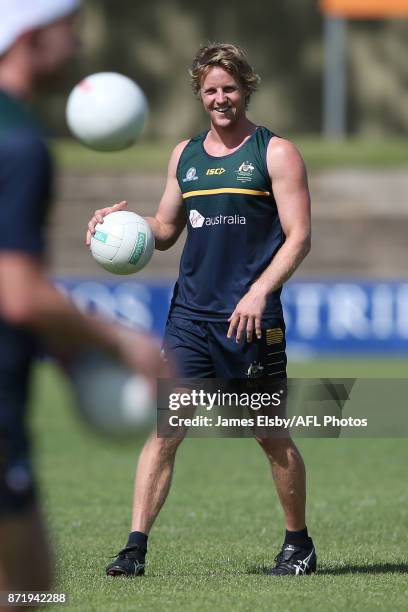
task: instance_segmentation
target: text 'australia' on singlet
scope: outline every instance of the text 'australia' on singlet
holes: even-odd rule
[[[270,263],[276,252],[283,245],[284,237],[273,193],[266,160],[268,143],[275,135],[264,127],[258,127],[255,133],[234,152],[222,157],[211,156],[204,149],[205,132],[190,140],[181,154],[177,170],[177,177],[186,209],[187,227],[187,236],[181,260],[179,277],[175,287],[170,311],[172,315],[186,318],[213,321],[227,320],[242,297]],[[268,295],[264,317],[281,315],[280,289]]]

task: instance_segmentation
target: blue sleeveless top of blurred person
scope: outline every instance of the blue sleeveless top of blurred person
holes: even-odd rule
[[[42,260],[45,250],[45,224],[50,200],[52,180],[52,169],[51,158],[40,128],[24,103],[0,90],[0,250],[35,255]],[[0,380],[1,386],[8,378],[8,384],[16,378],[24,377],[35,347],[33,336],[24,330],[7,324],[0,317]]]

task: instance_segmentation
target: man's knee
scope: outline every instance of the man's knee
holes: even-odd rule
[[[261,436],[255,435],[255,439],[264,451],[268,456],[279,456],[283,454],[292,453],[300,454],[299,453],[293,441],[289,436],[283,437],[273,437]]]
[[[183,436],[175,437],[159,437],[153,436],[150,441],[150,443],[155,449],[158,454],[162,457],[173,457],[176,453],[179,446],[184,438]]]

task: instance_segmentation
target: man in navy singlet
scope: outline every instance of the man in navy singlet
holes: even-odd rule
[[[165,352],[174,355],[183,378],[245,378],[253,375],[281,379],[286,377],[285,330],[280,299],[281,287],[299,265],[310,249],[310,201],[304,162],[294,145],[248,119],[246,111],[251,96],[260,82],[242,50],[230,44],[214,44],[200,49],[194,59],[191,74],[193,91],[201,100],[210,120],[210,129],[177,145],[170,158],[166,187],[155,218],[148,218],[159,250],[170,249],[187,224],[187,237],[181,260],[179,277],[175,287],[164,338]],[[285,517],[286,529],[284,544],[269,575],[298,575],[312,573],[316,568],[316,554],[305,523],[305,468],[299,452],[290,438],[257,438],[270,463]],[[152,436],[144,448],[138,464],[131,532],[126,546],[107,568],[108,575],[143,575],[148,533],[168,494],[176,451],[181,440]],[[88,244],[96,223],[103,221],[103,216],[126,205],[122,203],[96,211],[89,224]]]

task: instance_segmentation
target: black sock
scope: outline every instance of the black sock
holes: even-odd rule
[[[306,526],[303,530],[297,531],[290,531],[286,530],[285,535],[285,539],[284,544],[287,544],[295,546],[299,546],[303,548],[312,548],[313,544],[312,539],[308,535],[308,531]]]
[[[127,546],[134,546],[136,545],[140,547],[141,551],[147,552],[147,547],[148,535],[142,532],[136,531],[132,531],[134,532],[130,532],[128,539]]]

